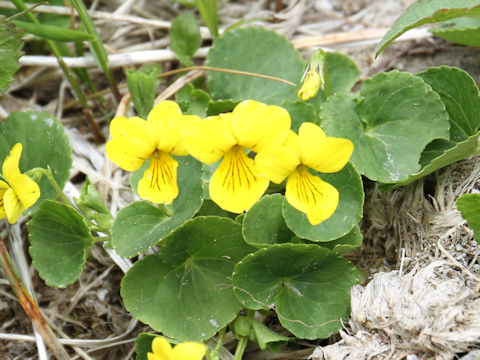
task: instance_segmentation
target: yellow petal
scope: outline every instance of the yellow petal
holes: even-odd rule
[[[113,139],[106,144],[105,150],[108,158],[122,169],[129,171],[136,171],[144,162],[156,149],[151,127],[148,125],[146,121],[138,117],[132,117],[128,119],[124,117],[118,117],[113,119],[110,125],[110,129]]]
[[[12,188],[10,188],[5,191],[3,198],[4,205],[7,218],[9,223],[11,224],[15,223],[22,214],[25,209],[20,200]]]
[[[195,119],[199,119],[199,117],[193,115],[183,116],[180,107],[176,102],[167,100],[161,102],[151,110],[148,116],[147,121],[152,128],[157,149],[177,155],[188,155],[181,143],[181,131],[186,124]]]
[[[249,210],[257,200],[259,200],[267,188],[269,183],[268,179],[258,175],[258,172],[254,165],[254,161],[246,155],[243,149],[239,146],[235,146],[232,150],[228,152],[214,173],[210,181],[210,195],[213,201],[223,209],[231,212],[238,213]]]
[[[172,360],[201,360],[206,353],[206,347],[203,343],[188,342],[184,342],[186,343],[181,343],[177,345],[173,348],[172,355]]]
[[[8,184],[1,180],[0,181],[0,219],[2,219],[6,217],[7,216],[6,213],[4,205],[4,200],[3,200],[5,192],[9,188]]]
[[[306,213],[308,220],[312,225],[316,225],[329,218],[335,211],[338,205],[339,199],[339,194],[337,189],[331,185],[317,177],[312,175],[305,167],[301,166],[288,178],[287,182],[285,195],[288,202],[299,211]]]
[[[320,172],[327,173],[331,173],[339,171],[347,164],[353,152],[353,144],[349,139],[330,137],[326,137],[322,129],[315,124],[306,122],[302,124],[299,130],[299,135],[302,158],[302,163]]]
[[[156,355],[150,352],[148,352],[147,355],[147,360],[161,360],[170,359],[168,358],[163,358]]]
[[[314,70],[312,70],[307,73],[300,89],[297,94],[299,98],[305,101],[315,96],[318,92],[323,83],[322,79],[319,73]]]
[[[281,147],[275,148],[268,149],[257,154],[255,158],[255,164],[260,174],[263,175],[271,181],[279,184],[293,172],[300,163],[297,155],[288,147]]]
[[[30,207],[37,201],[40,196],[40,189],[37,183],[30,178],[26,175],[22,174],[18,174],[11,182],[11,187],[15,193],[24,208],[25,209]]]
[[[268,105],[252,100],[240,102],[235,108],[232,113],[232,127],[239,144],[246,148],[258,153],[268,147],[277,147],[283,143],[286,139],[290,130],[291,121],[289,113],[284,109],[278,106]]]
[[[207,164],[213,164],[222,158],[237,142],[233,134],[231,127],[231,114],[223,114],[220,116],[214,116],[203,119],[195,120],[186,125],[182,132],[182,140],[183,144],[191,155],[200,161]]]
[[[11,149],[9,154],[6,158],[3,163],[2,169],[3,175],[6,181],[11,184],[13,179],[20,173],[19,166],[19,162],[22,150],[22,144],[17,142]]]
[[[158,336],[160,337],[155,337],[153,341],[152,340],[152,345],[153,357],[148,357],[148,360],[172,360],[172,348],[169,342],[164,339],[165,338]],[[148,353],[147,356],[150,354],[152,353]]]
[[[146,199],[154,203],[170,204],[178,195],[179,192],[177,184],[177,172],[178,162],[165,152],[157,151],[150,157],[150,163],[142,178],[138,184],[138,193],[141,198]]]

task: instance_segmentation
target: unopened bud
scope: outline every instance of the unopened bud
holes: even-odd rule
[[[304,74],[301,81],[302,85],[298,93],[298,97],[305,101],[315,96],[318,92],[321,87],[322,91],[324,88],[324,75],[325,57],[325,53],[323,50],[319,50],[310,57],[308,65]]]

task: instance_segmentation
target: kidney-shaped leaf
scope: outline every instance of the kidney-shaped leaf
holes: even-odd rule
[[[179,228],[167,237],[158,255],[150,255],[135,263],[122,280],[121,291],[126,309],[136,318],[148,324],[154,329],[180,341],[201,341],[209,338],[234,319],[241,306],[233,294],[231,277],[235,264],[254,249],[243,241],[241,233],[241,225],[229,219],[217,217],[197,217]]]
[[[318,245],[290,244],[278,244],[262,249],[246,257],[236,265],[233,277],[234,289],[235,294],[244,306],[250,309],[266,309],[275,308],[281,324],[299,338],[313,339],[325,338],[338,331],[341,327],[340,319],[348,319],[350,302],[349,290],[357,281],[357,274],[355,268],[345,259]]]
[[[227,31],[222,36],[218,37],[207,55],[207,66],[244,71],[278,77],[298,84],[302,74],[303,63],[299,53],[287,39],[272,31],[255,27],[247,27]],[[214,99],[232,99],[236,101],[251,99],[272,104],[281,104],[284,100],[297,100],[296,88],[290,85],[270,80],[247,76],[210,71],[208,75],[208,86]]]
[[[86,260],[87,254],[94,241],[92,236],[81,215],[72,207],[49,200],[45,200],[39,207],[27,225],[29,233],[30,246],[29,250],[34,265],[42,279],[50,286],[64,287],[77,280],[81,273]]]
[[[380,73],[364,82],[360,94],[360,100],[356,102],[345,95],[333,95],[322,107],[320,115],[322,120],[321,125],[329,136],[336,136],[351,139],[355,145],[351,161],[359,172],[372,180],[387,183],[403,181],[420,169],[420,156],[426,145],[436,139],[449,139],[448,114],[440,97],[420,78],[407,73],[394,71],[387,73]]]

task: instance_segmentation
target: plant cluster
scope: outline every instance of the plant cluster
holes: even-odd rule
[[[368,178],[387,191],[409,183],[476,152],[480,125],[480,93],[473,79],[461,69],[445,66],[430,68],[417,74],[395,71],[380,73],[364,81],[358,93],[351,90],[361,74],[353,60],[341,53],[317,51],[306,64],[288,40],[274,32],[251,26],[229,29],[219,36],[215,1],[195,1],[215,40],[206,59],[207,76],[185,86],[172,99],[153,104],[161,70],[156,65],[127,70],[126,78],[134,109],[111,120],[105,151],[109,160],[130,173],[130,185],[138,198],[112,217],[94,185],[87,179],[78,198],[71,202],[62,192],[72,166],[71,147],[62,125],[51,114],[28,111],[11,113],[0,125],[0,158],[3,162],[0,184],[0,216],[13,224],[23,214],[32,216],[27,224],[32,262],[48,286],[64,287],[79,279],[92,244],[99,242],[126,258],[141,255],[120,283],[125,309],[168,339],[142,333],[137,340],[137,358],[150,360],[203,358],[216,359],[227,327],[238,337],[236,359],[240,359],[248,340],[256,341],[262,349],[278,349],[293,338],[307,339],[327,338],[338,331],[349,313],[349,289],[361,280],[361,272],[341,255],[361,245],[362,236],[359,224],[363,214],[364,195],[362,177]],[[22,34],[13,24],[48,41],[53,52],[61,58],[67,49],[58,41],[88,42],[112,89],[116,88],[101,41],[81,0],[72,1],[83,23],[79,29],[62,32],[40,23],[30,11],[25,20],[0,19],[0,89],[4,92],[18,68]],[[377,48],[379,52],[404,31],[427,22],[454,21],[454,26],[442,24],[433,33],[451,40],[463,39],[474,23],[478,31],[479,1],[424,0],[413,5],[393,26]],[[194,16],[187,12],[176,19],[171,28],[172,48],[185,66],[193,66],[192,57],[201,42]],[[457,204],[478,237],[480,231],[479,194],[464,196]],[[292,338],[274,332],[255,316],[256,312],[274,314]],[[89,83],[82,68],[74,74],[67,68],[65,72],[75,91],[81,91],[78,79]],[[209,351],[201,343],[215,337],[217,345]],[[22,0],[14,0],[18,10],[27,10]],[[87,107],[84,95],[77,95],[81,105]]]

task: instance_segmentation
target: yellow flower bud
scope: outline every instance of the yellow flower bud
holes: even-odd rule
[[[310,71],[306,73],[303,81],[302,86],[298,92],[298,97],[304,101],[305,101],[315,96],[318,92],[323,82],[320,76],[316,71]]]

